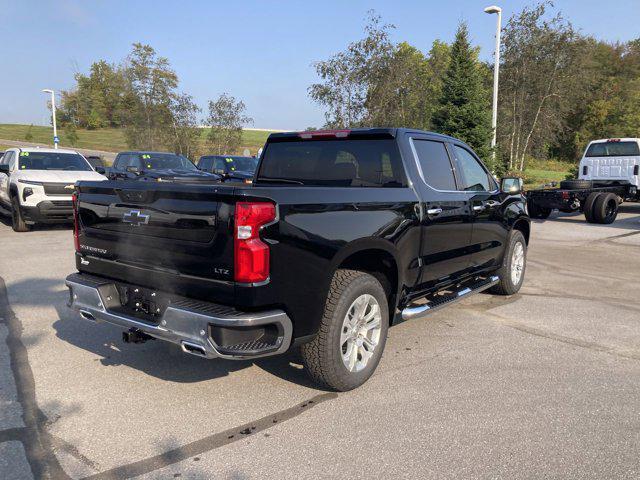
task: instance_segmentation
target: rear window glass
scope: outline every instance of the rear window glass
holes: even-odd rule
[[[360,187],[406,187],[406,180],[398,148],[394,139],[349,139],[347,140],[317,140],[268,143],[264,152],[258,175],[257,182],[307,185],[312,186]]]
[[[636,156],[640,155],[640,149],[637,142],[627,141],[621,141],[617,142],[611,142],[593,143],[588,147],[585,157],[600,157],[623,156]]]

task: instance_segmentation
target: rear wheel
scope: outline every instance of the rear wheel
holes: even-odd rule
[[[314,340],[302,346],[301,351],[303,362],[309,374],[316,383],[333,390],[344,391],[353,389],[361,385],[370,378],[379,363],[386,341],[389,319],[388,303],[384,289],[378,280],[371,275],[360,271],[340,269],[334,275],[325,305],[325,309],[319,330]]]
[[[588,223],[594,223],[593,212],[595,203],[597,199],[601,194],[597,192],[591,192],[588,196],[582,206],[583,212]]]
[[[12,227],[14,231],[19,232],[26,232],[30,230],[30,226],[26,224],[22,216],[19,206],[19,201],[17,197],[13,196],[11,200],[12,212]]]
[[[592,213],[594,222],[600,224],[610,224],[614,222],[617,216],[619,203],[617,195],[610,193],[599,195],[594,204]]]
[[[499,283],[493,287],[490,291],[495,294],[502,295],[513,295],[519,291],[524,280],[526,265],[527,244],[522,232],[518,230],[512,230],[509,237],[502,265],[497,274],[500,279]]]

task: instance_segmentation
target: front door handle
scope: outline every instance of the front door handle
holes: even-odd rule
[[[443,210],[442,208],[432,208],[427,210],[427,214],[430,215],[435,216],[440,214],[444,211]]]
[[[477,212],[483,211],[485,209],[485,205],[474,205],[473,208],[474,211]]]

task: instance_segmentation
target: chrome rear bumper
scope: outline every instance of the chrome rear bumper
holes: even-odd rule
[[[290,347],[292,335],[292,322],[283,310],[273,310],[258,312],[240,312],[230,307],[214,304],[187,300],[170,303],[159,318],[157,323],[150,323],[114,310],[121,307],[120,294],[115,283],[109,280],[85,274],[73,274],[68,276],[65,282],[70,292],[69,307],[79,312],[82,318],[96,322],[107,322],[128,329],[137,329],[153,337],[180,345],[184,352],[207,358],[250,359],[283,353]],[[277,338],[266,348],[262,344],[258,350],[241,346],[231,354],[229,346],[223,348],[217,345],[211,335],[211,327],[217,327],[245,329],[262,326],[275,326],[278,333]]]

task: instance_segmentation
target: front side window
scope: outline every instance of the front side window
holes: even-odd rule
[[[445,145],[441,142],[436,141],[413,139],[413,144],[415,148],[424,178],[427,184],[438,190],[445,190],[452,191],[456,190],[456,186],[451,164]]]
[[[456,145],[454,147],[463,184],[461,189],[468,191],[492,191],[492,183],[487,172],[477,159],[466,149]]]
[[[81,155],[73,153],[39,152],[23,152],[19,153],[18,170],[57,170],[80,171],[91,171],[92,169],[88,163]]]

